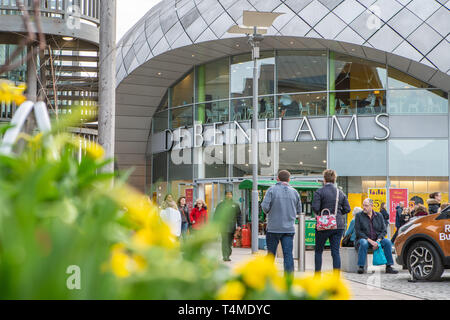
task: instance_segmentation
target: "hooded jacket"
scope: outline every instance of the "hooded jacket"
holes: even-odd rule
[[[434,214],[438,213],[440,207],[440,203],[435,199],[433,198],[429,198],[431,199],[427,199],[427,202],[429,210],[429,214]]]
[[[199,210],[197,206],[191,210],[190,216],[190,220],[192,224],[192,228],[196,230],[201,228],[204,224],[206,224],[208,220],[207,211],[205,207],[203,207]]]

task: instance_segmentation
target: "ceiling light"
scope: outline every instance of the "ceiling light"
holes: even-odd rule
[[[195,57],[195,54],[192,54],[192,57]]]
[[[240,45],[238,44],[236,44],[236,47],[240,47]]]
[[[73,37],[65,36],[61,38],[64,40],[67,41],[72,41],[75,39]]]
[[[326,161],[325,159],[323,162],[324,164],[328,162]]]
[[[316,150],[319,148],[316,146],[312,147]]]
[[[282,151],[286,151],[286,148],[282,148]]]
[[[303,165],[303,162],[298,163],[301,165]]]
[[[350,50],[353,52],[356,50],[354,48]]]
[[[292,45],[295,43],[292,41],[289,43]]]
[[[162,72],[158,72],[157,75],[160,76],[162,75]]]

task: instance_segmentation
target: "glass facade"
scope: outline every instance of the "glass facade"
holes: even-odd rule
[[[363,117],[372,117],[379,114],[387,114],[391,116],[415,115],[419,117],[437,115],[448,116],[448,93],[433,87],[387,65],[333,52],[304,50],[300,51],[263,51],[258,62],[259,86],[259,119],[291,119],[306,116],[312,120],[336,115],[340,116],[355,115]],[[445,192],[444,199],[448,199],[448,134],[440,138],[391,138],[385,141],[363,139],[359,141],[332,141],[290,142],[260,144],[259,176],[272,179],[280,169],[288,169],[296,178],[319,177],[325,168],[335,168],[340,176],[339,181],[345,192],[365,196],[370,188],[392,186],[409,188],[411,193],[419,195],[434,191]],[[253,64],[250,53],[224,58],[195,67],[184,77],[169,89],[153,119],[153,133],[184,126],[191,127],[195,121],[205,124],[251,120],[253,116]],[[240,178],[252,178],[251,145],[240,144],[192,149],[193,165],[172,165],[168,153],[152,155],[152,171],[153,191],[159,193],[162,189],[177,195],[178,189],[196,181],[212,181],[234,181]]]

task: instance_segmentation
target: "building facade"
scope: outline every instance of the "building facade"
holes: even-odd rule
[[[334,168],[339,174],[339,184],[349,196],[353,206],[359,206],[370,188],[408,188],[410,198],[419,197],[425,202],[429,192],[442,191],[444,201],[448,201],[449,185],[449,136],[450,46],[449,41],[450,17],[448,1],[347,0],[325,1],[257,1],[190,0],[186,1],[164,1],[151,10],[122,38],[118,51],[118,65],[116,153],[119,169],[136,168],[130,179],[135,186],[152,194],[159,202],[165,194],[184,195],[187,189],[194,189],[195,196],[205,198],[212,209],[221,200],[225,189],[233,188],[238,199],[246,196],[238,191],[238,184],[252,174],[251,151],[249,143],[252,113],[253,64],[247,39],[226,32],[231,26],[242,23],[243,10],[284,12],[269,30],[262,44],[262,55],[258,62],[259,94],[259,173],[262,179],[274,179],[279,169],[290,169],[295,179],[318,179],[325,168]]]

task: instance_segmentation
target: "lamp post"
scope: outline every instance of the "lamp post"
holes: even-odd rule
[[[263,40],[263,35],[267,33],[267,29],[272,25],[276,18],[284,13],[266,12],[243,11],[243,22],[244,26],[233,25],[228,31],[229,33],[240,34],[247,34],[248,42],[252,49],[252,59],[254,64],[253,73],[253,117],[251,145],[252,154],[253,180],[251,214],[252,228],[251,232],[252,234],[252,254],[258,253],[259,213],[258,172],[258,156],[259,152],[258,143],[259,138],[258,133],[259,108],[258,101],[258,82],[259,78],[258,69],[258,60],[260,57],[260,45]]]

